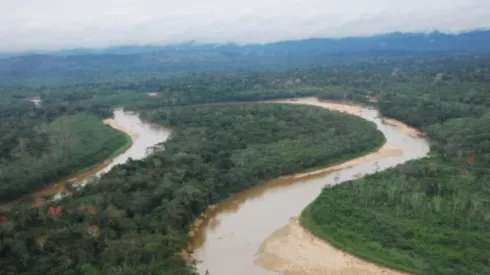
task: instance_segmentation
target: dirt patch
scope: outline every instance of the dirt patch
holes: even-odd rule
[[[319,274],[330,275],[398,275],[407,274],[376,265],[346,253],[338,249],[321,239],[313,235],[302,227],[299,222],[298,218],[292,218],[289,224],[273,233],[262,245],[259,249],[255,263],[261,267],[288,275],[315,275]]]

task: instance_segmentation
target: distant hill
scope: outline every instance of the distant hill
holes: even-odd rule
[[[490,31],[474,31],[455,35],[436,32],[426,34],[422,33],[395,33],[366,37],[354,37],[337,39],[325,38],[318,38],[303,40],[275,42],[277,43],[239,45],[231,43],[225,44],[202,44],[191,42],[161,46],[151,45],[141,46],[133,45],[113,47],[104,49],[77,49],[12,56],[3,55],[4,59],[0,59],[0,82],[14,82],[32,80],[46,80],[53,79],[85,81],[111,77],[129,76],[209,70],[222,70],[248,68],[256,66],[268,67],[287,64],[299,66],[374,56],[383,57],[397,57],[425,53],[452,53],[483,52],[490,51]]]
[[[306,50],[310,50],[326,52],[337,51],[351,51],[384,50],[431,51],[464,50],[472,51],[477,50],[486,50],[490,49],[490,30],[475,31],[458,34],[447,34],[439,32],[425,33],[392,33],[381,35],[363,37],[331,38],[316,38],[301,40],[284,41],[265,44],[255,44],[239,45],[234,43],[214,44],[201,44],[193,41],[189,42],[159,46],[157,45],[129,45],[117,46],[101,49],[95,49],[83,48],[44,52],[12,53],[0,53],[0,57],[5,56],[33,55],[33,54],[62,56],[79,55],[104,55],[108,54],[121,55],[129,55],[145,53],[198,50],[221,50],[239,53],[250,53],[250,51],[254,51],[258,53],[270,51],[275,53],[284,54],[285,51],[290,52],[301,52]]]

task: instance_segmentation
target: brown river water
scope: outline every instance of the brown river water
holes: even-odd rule
[[[417,131],[400,122],[381,118],[378,111],[367,107],[329,102],[321,102],[314,98],[302,98],[304,99],[275,101],[281,103],[304,104],[317,106],[349,113],[375,123],[380,131],[385,135],[387,143],[378,151],[333,167],[277,179],[267,184],[246,190],[211,208],[205,219],[197,222],[192,243],[193,252],[192,256],[197,262],[197,268],[200,274],[219,275],[317,274],[341,274],[345,275],[362,274],[402,274],[367,262],[334,248],[327,243],[311,235],[299,225],[297,218],[303,209],[317,197],[324,186],[336,184],[389,168],[410,160],[421,158],[429,153],[429,142]]]

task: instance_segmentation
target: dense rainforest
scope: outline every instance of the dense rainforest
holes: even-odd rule
[[[44,103],[37,107],[26,99],[16,99],[4,94],[1,102],[0,145],[0,201],[11,201],[63,178],[74,174],[93,165],[103,161],[120,148],[130,144],[130,139],[123,134],[102,123],[101,116],[106,115],[111,116],[110,109],[105,110],[94,108],[78,108],[74,106],[67,108],[66,104],[52,104]]]
[[[141,115],[151,121],[172,127],[176,134],[164,144],[165,150],[158,150],[145,160],[133,161],[115,168],[101,179],[81,190],[73,192],[72,197],[42,205],[20,207],[9,213],[5,213],[9,220],[3,223],[0,233],[2,241],[0,262],[2,274],[192,274],[179,253],[187,247],[187,233],[194,219],[210,205],[228,197],[229,195],[266,180],[312,167],[329,164],[373,150],[384,143],[384,138],[372,123],[347,115],[318,108],[288,105],[251,103],[246,104],[204,105],[145,110]]]
[[[112,107],[119,106],[140,111],[143,118],[176,128],[175,136],[143,161],[132,161],[114,169],[95,184],[80,191],[73,191],[72,197],[33,208],[29,205],[20,205],[0,214],[1,256],[0,274],[133,274],[139,272],[150,274],[193,274],[179,254],[187,245],[187,233],[192,220],[209,205],[249,186],[279,175],[321,165],[373,149],[383,140],[370,124],[349,117],[307,107],[244,103],[265,99],[313,96],[328,99],[359,102],[377,106],[384,115],[396,118],[422,129],[431,138],[434,157],[409,163],[363,179],[329,188],[304,212],[302,222],[316,234],[347,250],[379,263],[419,274],[488,274],[488,260],[488,197],[486,187],[489,177],[489,157],[490,54],[483,52],[476,53],[412,54],[396,58],[372,54],[359,59],[322,65],[270,67],[260,70],[245,69],[216,73],[196,73],[102,80],[89,82],[22,85],[11,84],[0,87],[0,94],[9,104],[0,103],[0,113],[9,123],[2,123],[2,148],[1,159],[7,164],[24,137],[33,137],[35,126],[43,123],[47,126],[63,117],[91,116],[108,117]],[[23,98],[38,96],[43,100],[43,108],[37,108]],[[45,138],[27,148],[45,148]],[[233,101],[242,103],[233,105],[219,104]],[[335,199],[335,208],[329,208]]]
[[[471,66],[461,60],[460,66],[454,65],[440,68],[438,74],[431,74],[432,78],[420,83],[392,83],[375,94],[381,112],[385,115],[399,119],[422,129],[432,140],[433,157],[404,164],[368,177],[325,189],[322,193],[302,214],[301,223],[318,236],[328,240],[339,247],[364,258],[387,266],[417,274],[490,274],[490,239],[489,235],[490,195],[488,187],[490,182],[490,72],[487,63],[476,63]],[[430,78],[426,75],[419,75],[419,79]]]

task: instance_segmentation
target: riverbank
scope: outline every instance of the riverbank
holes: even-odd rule
[[[35,199],[52,195],[64,193],[68,184],[79,183],[83,182],[86,179],[94,175],[98,172],[110,165],[112,160],[118,156],[125,153],[133,144],[138,138],[138,135],[125,127],[124,127],[119,124],[113,119],[106,119],[102,122],[115,130],[125,135],[125,142],[118,149],[113,152],[103,161],[84,168],[79,171],[73,175],[67,178],[63,179],[29,195],[26,197]]]
[[[363,106],[352,103],[343,103],[335,101],[321,100],[315,97],[304,97],[306,98],[290,99],[280,100],[266,101],[264,102],[271,103],[278,103],[295,104],[315,106],[324,108],[333,111],[337,111],[347,113],[352,115],[359,116],[364,108]]]
[[[370,162],[384,158],[400,156],[404,151],[390,143],[384,143],[379,149],[353,159],[341,163],[337,165],[332,165],[316,170],[280,177],[263,184],[252,187],[239,193],[220,203],[209,206],[207,211],[194,221],[192,229],[187,235],[192,238],[191,244],[187,251],[182,252],[183,257],[190,262],[193,260],[191,255],[193,250],[203,245],[206,240],[203,231],[205,227],[217,222],[217,215],[235,211],[240,208],[242,204],[248,200],[262,196],[265,192],[294,184],[299,180],[310,179],[352,167],[352,166]]]
[[[301,225],[298,216],[291,219],[290,223],[284,227],[279,229],[263,242],[258,252],[255,262],[260,267],[278,272],[282,272],[286,275],[314,275],[319,274],[352,275],[374,275],[378,274],[395,275],[406,274],[386,268],[356,257],[336,248],[326,241],[315,236]],[[285,177],[285,179],[296,180],[313,177],[342,170],[353,166],[378,160],[383,158],[401,156],[404,150],[386,142],[379,150],[337,165],[309,172],[301,173]],[[364,175],[358,175],[360,178]]]
[[[256,238],[258,238],[257,249],[248,255],[256,255],[259,247],[276,248],[280,250],[280,245],[276,246],[269,244],[263,240],[270,240],[268,232],[273,232],[283,225],[279,220],[290,213],[296,213],[286,218],[294,217],[317,196],[325,184],[333,184],[374,172],[371,164],[378,166],[378,159],[381,165],[377,169],[386,169],[389,162],[402,163],[409,159],[421,157],[428,152],[428,146],[425,140],[421,139],[422,133],[402,123],[383,123],[377,111],[371,107],[330,101],[321,101],[316,98],[308,98],[277,100],[265,102],[309,105],[342,112],[361,117],[374,122],[380,127],[387,138],[387,142],[377,150],[368,152],[364,155],[338,164],[279,178],[262,185],[254,187],[244,191],[221,203],[212,206],[201,218],[196,220],[191,234],[194,259],[204,262],[198,264],[198,268],[203,274],[205,270],[218,275],[238,270],[243,274],[272,274],[265,270],[280,271],[270,259],[261,258],[260,253],[256,261],[262,269],[255,268],[246,263],[234,270],[220,266],[214,259],[228,259],[226,249],[233,244],[229,243],[225,248],[220,243],[224,241],[233,242],[235,257],[239,257],[235,249],[255,246]],[[269,222],[278,224],[273,230],[269,231],[270,225],[265,227],[264,220],[253,229],[245,225],[247,232],[237,229],[236,220],[247,220],[250,225],[256,218],[250,215],[262,217]],[[286,253],[283,258],[290,261],[286,251],[267,251],[277,259],[281,258],[282,253]],[[254,235],[265,237],[254,237],[253,245],[249,239],[241,241],[239,235],[251,235],[252,230]],[[419,149],[405,151],[406,146],[412,143],[424,145]],[[311,253],[329,257],[329,250],[324,251],[312,250]],[[287,243],[287,236],[282,235],[283,239],[275,235],[273,240],[282,243]],[[277,193],[286,193],[284,199],[268,198]],[[330,273],[312,273],[315,274],[344,274],[332,269]],[[358,258],[360,264],[374,265]],[[255,208],[260,208],[261,214],[251,212]],[[280,263],[288,266],[294,266],[294,261],[286,263]],[[299,246],[291,250],[300,250],[301,243],[294,243]],[[227,223],[228,219],[235,221],[229,227]],[[274,212],[275,205],[284,205]],[[313,186],[305,185],[307,182],[315,182]],[[311,268],[315,269],[315,262],[311,262]],[[344,174],[343,170],[356,171]],[[307,189],[309,195],[301,194]],[[263,232],[257,232],[264,226]],[[284,273],[288,274],[305,274],[303,273]],[[262,208],[256,206],[252,204],[262,205]],[[366,274],[364,273],[348,273],[352,274]],[[325,241],[326,246],[330,245]],[[250,251],[250,247],[245,250]],[[237,262],[233,264],[242,264]]]
[[[423,132],[417,129],[406,124],[401,122],[394,119],[388,118],[382,118],[382,122],[386,124],[391,125],[397,127],[412,137],[424,137],[425,135]]]
[[[34,185],[15,199],[2,201],[0,208],[7,211],[13,203],[24,202],[28,202],[41,197],[53,195],[66,191],[66,186],[71,183],[82,181],[110,164],[112,159],[116,158],[125,152],[132,146],[133,142],[132,133],[126,129],[120,127],[109,121],[102,121],[98,118],[89,116],[85,117],[80,115],[74,116],[63,117],[53,123],[51,131],[55,134],[62,128],[70,135],[71,134],[75,136],[60,141],[72,140],[73,147],[71,159],[67,159],[61,162],[65,164],[56,166],[56,158],[52,157],[50,162],[53,167],[45,168],[50,170],[40,170],[39,180],[43,181],[42,173],[49,175],[58,174],[58,177],[51,177],[51,184],[47,185],[42,184]],[[65,173],[61,172],[48,172],[57,169],[54,167],[69,167],[70,171]],[[97,150],[92,149],[91,144],[98,148]],[[31,167],[39,167],[35,162]],[[70,162],[79,164],[70,166]],[[82,139],[82,143],[77,145]]]
[[[260,248],[255,262],[258,266],[281,273],[285,275],[316,275],[320,274],[329,275],[406,275],[404,273],[379,266],[373,263],[367,262],[363,259],[351,255],[341,250],[336,248],[324,240],[317,237],[310,232],[301,225],[298,218],[292,218],[287,225],[279,229],[266,239]]]
[[[370,162],[376,160],[389,157],[394,157],[403,155],[403,150],[393,145],[386,142],[383,146],[373,152],[364,155],[360,157],[355,158],[337,165],[331,166],[324,168],[317,169],[312,171],[302,173],[298,173],[290,176],[285,176],[285,178],[289,178],[293,180],[296,180],[308,177],[317,176],[338,171],[357,165]]]
[[[404,152],[399,148],[386,142],[377,149],[370,150],[366,153],[359,153],[360,157],[355,158],[345,162],[339,161],[337,165],[326,165],[321,168],[311,168],[315,170],[305,169],[308,171],[280,177],[252,187],[237,194],[217,204],[210,205],[207,211],[194,221],[192,228],[188,233],[189,237],[193,238],[192,244],[188,251],[192,251],[194,247],[198,247],[202,244],[204,240],[200,231],[205,226],[216,217],[216,215],[230,210],[239,208],[242,203],[251,198],[259,197],[265,192],[272,189],[279,188],[289,185],[294,184],[296,180],[302,179],[313,178],[332,173],[357,165],[388,157],[394,157],[399,156]],[[185,256],[189,252],[183,252]]]

